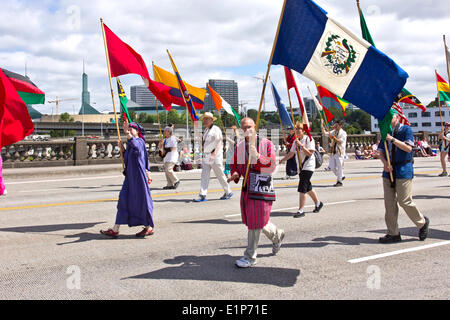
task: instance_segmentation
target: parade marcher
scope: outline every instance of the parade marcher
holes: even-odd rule
[[[8,194],[7,193],[7,191],[5,185],[3,181],[2,172],[2,158],[0,153],[0,196]]]
[[[285,234],[284,230],[277,228],[274,224],[269,221],[273,201],[275,200],[275,194],[273,188],[273,183],[272,174],[276,167],[275,145],[268,139],[260,139],[257,136],[253,119],[246,117],[241,120],[241,127],[244,132],[245,138],[237,144],[231,167],[231,176],[228,181],[238,183],[241,176],[245,179],[248,161],[250,157],[250,169],[247,178],[246,183],[241,192],[240,205],[242,222],[248,227],[248,244],[243,257],[235,262],[238,267],[243,268],[247,268],[256,264],[257,252],[256,254],[261,231],[272,241],[272,253],[275,254],[280,250],[281,243],[284,238]]]
[[[407,125],[400,124],[397,111],[395,111],[391,123],[392,129],[392,133],[387,135],[386,139],[390,162],[390,166],[387,160],[385,144],[382,140],[378,148],[380,152],[380,159],[385,167],[382,175],[384,195],[385,213],[385,220],[387,227],[387,234],[383,237],[379,238],[379,243],[389,243],[400,242],[402,239],[399,231],[398,222],[399,205],[404,209],[408,216],[419,229],[419,239],[422,241],[428,237],[429,219],[422,215],[412,200],[412,182],[414,174],[413,169],[413,158],[414,136],[411,127]],[[393,182],[391,182],[390,175],[392,171]]]
[[[211,112],[205,112],[200,118],[203,122],[205,129],[202,140],[203,144],[202,172],[201,177],[201,187],[198,198],[193,200],[196,202],[200,202],[207,201],[206,197],[210,179],[210,174],[212,168],[218,180],[225,192],[223,196],[219,199],[223,200],[227,200],[234,196],[225,175],[223,165],[223,136],[220,128],[213,124],[216,119]]]
[[[290,179],[298,174],[298,170],[297,163],[295,158],[290,158],[286,163],[286,175],[285,179]],[[295,136],[294,129],[291,125],[286,128],[287,129],[289,134],[285,142],[287,153],[290,151],[295,140]]]
[[[343,180],[345,179],[344,170],[344,159],[346,156],[346,149],[347,133],[342,129],[343,125],[343,121],[341,120],[336,122],[333,126],[333,130],[329,131],[325,131],[322,120],[321,124],[323,134],[327,136],[331,139],[331,153],[329,161],[329,168],[333,171],[337,178],[337,182],[333,186],[338,187],[343,186]]]
[[[315,148],[314,139],[309,138],[309,136],[305,134],[301,123],[297,122],[295,125],[296,134],[298,138],[295,140],[289,153],[285,157],[280,160],[280,164],[289,159],[293,159],[296,160],[298,168],[300,168],[298,190],[299,194],[299,209],[293,218],[297,218],[305,216],[304,209],[306,201],[306,194],[308,194],[314,202],[315,206],[313,212],[318,213],[324,205],[318,198],[317,194],[313,188],[311,183],[311,179],[315,169],[315,153],[314,155]],[[299,149],[300,161],[298,159],[297,148]]]
[[[231,169],[231,163],[234,153],[235,147],[240,139],[239,136],[239,132],[237,127],[236,126],[232,126],[232,130],[233,130],[231,137],[226,137],[227,142],[226,147],[226,153],[225,168],[224,172],[227,178],[229,177]]]
[[[440,159],[443,172],[438,176],[447,176],[447,170],[446,166],[445,157],[449,155],[450,143],[450,123],[446,122],[439,136],[440,142],[439,147],[440,155]],[[450,158],[449,156],[449,160],[450,162]]]
[[[159,148],[161,155],[164,159],[164,169],[167,182],[167,186],[163,187],[163,189],[176,189],[180,183],[179,179],[174,172],[174,168],[178,161],[178,157],[179,155],[177,150],[178,144],[176,137],[173,134],[173,127],[168,127],[164,128],[164,133],[165,139],[159,143]]]
[[[137,233],[135,237],[145,237],[153,234],[154,230],[153,211],[153,202],[150,191],[149,184],[151,181],[145,173],[150,170],[148,155],[145,145],[144,128],[138,124],[134,122],[129,123],[125,122],[123,128],[128,140],[126,149],[124,150],[123,141],[118,141],[123,153],[125,168],[124,172],[125,178],[119,196],[117,207],[116,221],[114,227],[107,230],[100,230],[101,233],[112,238],[117,238],[119,234],[119,229],[120,225],[128,225],[129,227],[140,226],[144,226],[143,230]]]

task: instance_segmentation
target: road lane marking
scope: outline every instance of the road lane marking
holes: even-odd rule
[[[337,204],[350,203],[356,202],[356,200],[348,200],[344,201],[334,202],[328,203],[324,203],[324,206],[335,205]],[[298,207],[298,206],[296,207],[282,208],[271,210],[271,212],[276,212],[280,211],[297,209]],[[242,215],[240,214],[235,214],[231,215],[225,215],[225,218],[240,216]],[[304,207],[315,207],[315,205],[307,205]]]
[[[70,205],[76,205],[103,202],[118,201],[118,197],[114,199],[103,199],[82,201],[70,202],[66,202],[36,205],[32,205],[12,207],[0,208],[0,211],[20,210],[25,209],[29,209],[51,207]],[[157,194],[152,194],[152,198],[156,198],[173,196],[194,195],[198,194],[198,191],[189,191],[185,192],[180,192]],[[354,177],[348,177],[345,181],[352,180],[362,180],[377,179],[382,178],[378,175],[368,175],[370,176]],[[19,182],[12,182],[7,184],[31,183],[56,181],[71,181],[75,179],[56,179],[54,180],[37,181]],[[106,178],[117,177],[121,176],[101,176],[98,177],[74,178],[77,180],[84,180]],[[290,186],[294,186],[298,184],[298,181],[293,183],[275,184],[275,187]],[[316,184],[320,182],[334,182],[334,179],[323,179],[321,180],[313,180],[312,183]],[[415,174],[423,174],[438,173],[441,171],[426,171],[422,172],[418,172]],[[213,193],[223,192],[223,189],[215,189],[208,192]],[[236,187],[231,189],[234,191],[238,191],[242,189],[240,187]]]
[[[353,264],[371,260],[382,258],[395,255],[422,250],[450,244],[450,241],[442,241],[444,242],[440,242],[432,244],[416,247],[405,249],[390,252],[386,253],[369,256],[361,258],[348,260],[348,262]]]
[[[58,182],[76,181],[79,180],[88,180],[107,179],[112,178],[123,177],[123,175],[115,175],[113,176],[104,176],[90,177],[61,179],[41,180],[34,180],[10,182],[6,183],[9,185],[24,184],[39,183]]]

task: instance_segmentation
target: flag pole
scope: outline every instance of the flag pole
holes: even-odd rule
[[[162,131],[160,121],[158,106],[157,99],[155,95],[155,103],[157,115],[157,119],[159,128],[160,136],[160,141],[162,141]],[[156,78],[155,76],[155,72],[154,63],[152,60],[152,65],[154,74],[154,78]]]
[[[291,116],[294,127],[294,135],[296,140],[298,139],[295,126],[295,121],[294,117],[293,110],[289,88],[287,88],[288,98],[289,103],[290,107]],[[302,160],[301,162],[299,147],[296,142],[296,148],[299,166],[299,169],[302,170]],[[295,80],[293,76],[292,74],[292,78],[294,79],[294,83],[295,81]],[[289,72],[293,73],[292,72],[289,68]],[[301,108],[299,105],[300,111],[301,114]],[[300,100],[299,103],[301,103]],[[288,153],[290,151],[289,149]],[[303,117],[303,115],[301,116]],[[301,119],[303,120],[303,118]],[[306,110],[305,111],[306,113]]]
[[[449,61],[450,57],[448,56],[448,52],[447,48],[445,35],[443,35],[444,46],[446,57],[447,69],[447,73],[449,82],[450,84],[450,68]]]
[[[439,110],[441,123],[441,130],[443,130],[444,129],[443,122],[441,107],[439,92],[439,90],[437,78],[436,78],[437,94]],[[437,77],[437,71],[435,68],[435,73]]]
[[[103,19],[101,17],[100,20],[101,24],[103,39],[104,40],[105,54],[107,63],[108,73],[108,77],[110,85],[110,88],[113,106],[116,125],[117,132],[119,141],[121,141],[120,131],[119,126],[116,110],[113,91],[112,85],[110,64],[109,57],[109,56],[106,39],[105,34]],[[125,169],[122,148],[119,148],[122,162],[122,168]]]
[[[255,134],[258,130],[259,123],[262,105],[264,99],[264,95],[267,82],[272,62],[276,44],[277,42],[280,29],[286,5],[286,0],[284,0],[283,5],[278,24],[275,38],[274,40],[272,49],[269,61],[268,66],[264,80],[259,106],[256,123],[255,130]],[[246,182],[247,180],[251,162],[249,157],[245,175],[243,186],[244,187],[246,186]]]

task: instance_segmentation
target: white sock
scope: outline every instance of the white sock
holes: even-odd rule
[[[321,202],[319,200],[316,204],[316,208],[317,207],[319,206]]]
[[[120,225],[116,225],[118,224],[114,225],[114,227],[112,228],[114,232],[119,232]]]
[[[298,209],[298,212],[296,213],[301,213],[299,214],[303,213],[303,209]]]

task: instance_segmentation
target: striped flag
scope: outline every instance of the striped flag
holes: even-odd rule
[[[399,118],[399,122],[405,125],[411,126],[409,121],[405,115],[400,105],[396,102],[395,101],[392,107],[392,108],[398,112]]]
[[[167,50],[173,69],[177,79],[179,89],[183,97],[188,112],[191,118],[194,123],[198,121],[199,117],[196,111],[190,94],[184,83],[174,62],[168,50]]]
[[[316,97],[316,96],[313,95],[309,87],[308,88],[308,89],[313,99],[314,103],[318,110],[322,115],[324,119],[326,119],[328,123],[334,118],[334,117],[329,110],[320,103]]]
[[[327,12],[310,0],[285,0],[285,6],[273,55],[272,64],[280,64],[296,71],[310,79],[326,87],[332,92],[379,119],[383,119],[390,109],[395,98],[404,86],[408,77],[407,73],[403,70],[391,59],[368,42],[357,36],[335,20],[328,16]]]
[[[240,115],[229,105],[227,101],[226,101],[213,89],[208,84],[208,88],[215,105],[218,112],[220,113],[221,108],[222,109],[229,114],[235,117],[236,120],[239,128],[240,128]]]
[[[124,90],[119,79],[119,77],[117,77],[116,80],[117,80],[118,92],[120,103],[121,108],[121,112],[123,116],[123,118],[127,120],[127,122],[131,123],[132,122],[127,108],[128,98],[127,98]]]
[[[11,83],[14,87],[21,98],[26,104],[45,104],[45,93],[36,86],[27,76],[23,76],[5,69],[1,69],[6,77],[8,77]]]
[[[437,80],[437,88],[440,101],[445,101],[449,106],[450,100],[450,87],[448,83],[435,71]]]

